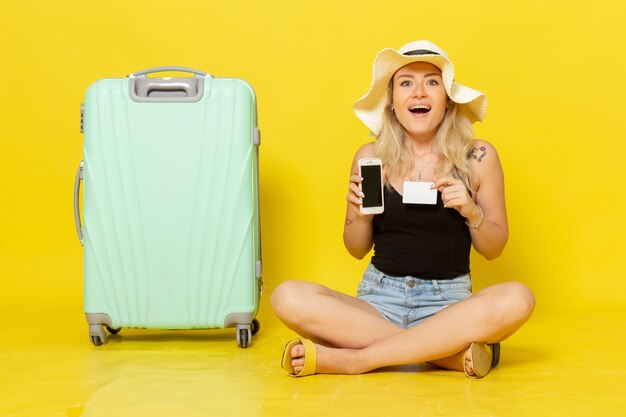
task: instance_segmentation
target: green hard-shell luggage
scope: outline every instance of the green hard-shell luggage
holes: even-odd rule
[[[180,67],[159,67],[138,72],[123,78],[99,80],[88,87],[81,111],[81,129],[84,133],[83,158],[76,177],[74,196],[75,217],[79,238],[84,247],[84,305],[91,341],[97,346],[107,341],[103,327],[116,334],[121,327],[156,329],[203,329],[236,327],[237,344],[245,349],[260,326],[256,317],[262,285],[258,187],[258,149],[260,134],[257,125],[256,101],[253,89],[242,79],[216,78],[196,70]],[[192,77],[156,78],[147,75],[166,71],[193,73]],[[79,206],[81,180],[83,184],[82,223]]]

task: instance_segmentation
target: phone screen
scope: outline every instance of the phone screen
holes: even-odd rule
[[[375,207],[379,207],[383,205],[382,197],[381,172],[381,165],[361,165],[361,175],[363,179],[362,184],[362,190],[365,195],[363,199],[363,208]]]

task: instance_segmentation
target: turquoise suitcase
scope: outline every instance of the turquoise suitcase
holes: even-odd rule
[[[77,173],[74,190],[74,211],[79,238],[84,247],[84,305],[91,342],[98,346],[106,342],[105,326],[112,334],[123,328],[169,329],[206,329],[235,327],[239,347],[246,348],[259,327],[256,317],[262,288],[258,185],[258,149],[260,140],[254,91],[246,81],[232,78],[216,78],[196,70],[180,67],[159,67],[138,72],[123,78],[99,80],[88,87],[81,111],[81,129],[84,133],[83,159]],[[167,71],[191,73],[189,77],[156,77],[147,75]],[[82,188],[82,220],[79,207]]]

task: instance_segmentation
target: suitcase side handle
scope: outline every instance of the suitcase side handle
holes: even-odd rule
[[[79,205],[80,197],[80,182],[84,177],[84,163],[82,160],[79,165],[75,179],[74,190],[74,214],[77,232],[78,236],[81,246],[85,245],[84,244],[83,237],[83,233],[80,216],[80,209]]]
[[[189,72],[194,74],[194,77],[199,78],[211,77],[213,76],[202,71],[187,67],[177,66],[160,66],[142,70],[128,75],[128,78],[146,78],[147,74],[162,72],[169,72],[173,71],[178,72]]]

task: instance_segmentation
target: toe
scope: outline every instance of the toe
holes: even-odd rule
[[[292,358],[291,363],[293,370],[294,368],[294,373],[299,373],[303,367],[305,362],[305,356],[304,358],[305,351],[304,347],[301,343],[292,348],[291,354]]]
[[[293,347],[291,353],[292,358],[294,358],[303,357],[305,353],[304,348],[305,347],[301,344],[298,344]]]
[[[468,349],[465,354],[465,368],[466,374],[468,374],[470,376],[474,376],[474,373],[472,368],[471,359],[471,354],[470,349]]]
[[[300,357],[298,358],[296,358],[292,359],[291,363],[292,367],[301,367],[303,366],[305,361],[304,358]]]

